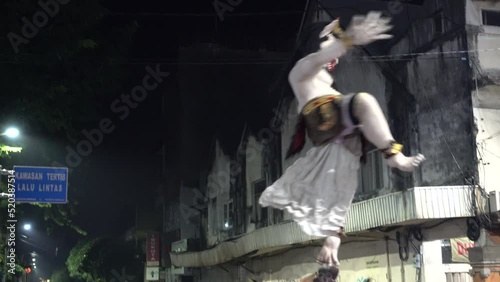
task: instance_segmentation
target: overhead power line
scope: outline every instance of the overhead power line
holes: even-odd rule
[[[271,59],[255,59],[237,60],[225,59],[210,61],[187,61],[173,60],[158,58],[159,59],[136,58],[130,59],[121,61],[88,63],[89,62],[73,62],[70,60],[65,60],[61,62],[72,64],[70,63],[90,65],[143,65],[150,64],[173,65],[258,65],[276,65],[285,63],[288,60],[281,58],[273,60]],[[360,56],[346,57],[346,60],[351,62],[390,61],[402,61],[414,59],[418,57],[420,59],[438,59],[438,57],[427,57],[434,55],[456,55],[454,56],[444,57],[448,59],[454,59],[458,58],[463,59],[458,55],[471,54],[482,52],[496,52],[500,51],[500,48],[493,48],[489,49],[479,49],[460,51],[426,52],[428,53],[410,53],[375,56]],[[34,62],[32,57],[28,60],[0,60],[0,64],[9,65],[27,65],[46,64],[46,62],[42,60],[38,62]],[[35,56],[46,57],[42,55],[30,54],[24,54],[27,56]]]
[[[462,50],[454,51],[440,51],[434,52],[412,53],[394,54],[388,55],[368,56],[358,57],[356,58],[372,59],[376,60],[381,59],[390,59],[395,58],[399,60],[404,58],[402,57],[410,57],[425,56],[436,55],[459,54],[466,54],[482,52],[489,52],[500,51],[500,46],[499,48],[481,49]]]
[[[161,12],[153,13],[148,12],[140,13],[127,13],[113,12],[107,15],[112,16],[135,17],[218,17],[218,14],[216,12],[210,13],[165,13]],[[302,15],[304,11],[279,11],[275,12],[256,12],[238,13],[228,12],[224,13],[224,17],[237,17],[260,16],[267,16],[290,15]]]

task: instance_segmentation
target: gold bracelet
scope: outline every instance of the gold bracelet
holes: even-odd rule
[[[403,145],[397,143],[393,141],[390,146],[390,147],[385,149],[381,149],[380,151],[385,157],[387,159],[403,151]]]
[[[353,38],[350,36],[346,36],[343,29],[340,26],[339,22],[337,20],[337,23],[333,26],[332,31],[332,33],[338,37],[339,39],[345,46],[347,48],[351,47],[353,44]]]
[[[339,37],[340,41],[344,44],[346,48],[351,48],[349,47],[353,46],[353,38],[349,36],[341,35],[343,36]]]

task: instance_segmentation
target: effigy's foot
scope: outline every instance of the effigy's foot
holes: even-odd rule
[[[385,157],[389,166],[407,172],[413,172],[426,158],[421,154],[414,156],[407,157],[402,153],[403,145],[399,144],[392,140],[389,147],[381,150],[380,151]]]
[[[339,268],[336,266],[331,266],[327,267],[323,267],[318,270],[318,272],[317,277],[312,281],[315,282],[335,282],[338,276],[339,272]]]
[[[403,153],[399,153],[387,159],[387,164],[391,167],[393,167],[406,172],[413,172],[425,159],[425,157],[421,154],[414,156],[407,157],[402,154]]]

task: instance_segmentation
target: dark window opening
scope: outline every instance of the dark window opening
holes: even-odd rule
[[[233,226],[233,213],[234,215],[233,205],[232,201],[223,206],[223,219],[224,229],[231,229]]]
[[[259,204],[259,199],[261,195],[266,188],[267,187],[265,178],[263,179],[258,181],[254,182],[253,186],[254,190],[254,202],[255,218],[257,222],[259,227],[262,226],[267,226],[268,224],[268,208],[262,208]]]
[[[366,158],[366,164],[362,165],[358,175],[359,179],[358,188],[358,193],[367,194],[374,193],[377,191],[386,187],[386,182],[384,178],[384,174],[387,174],[387,168],[385,164],[381,154],[376,150],[367,153]]]
[[[434,16],[433,21],[434,29],[434,33],[435,37],[440,36],[443,34],[444,34],[444,26],[443,17],[441,13],[439,13]]]
[[[442,240],[441,249],[442,247],[442,263],[444,264],[448,264],[452,263],[452,254],[450,240],[448,239],[444,239],[446,240]]]
[[[500,11],[494,11],[486,10],[482,10],[482,23],[483,25],[494,26],[500,26]]]

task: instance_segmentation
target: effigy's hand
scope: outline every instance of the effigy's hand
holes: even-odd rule
[[[350,25],[344,33],[345,37],[350,39],[352,41],[350,43],[354,45],[366,45],[373,42],[377,40],[389,39],[394,36],[384,33],[391,30],[393,26],[389,24],[391,18],[382,18],[380,12],[371,12],[364,16],[355,16],[353,17]]]

